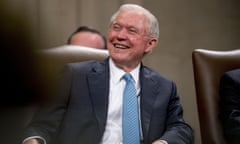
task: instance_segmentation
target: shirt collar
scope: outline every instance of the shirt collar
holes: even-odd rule
[[[120,82],[120,81],[122,77],[126,72],[119,68],[115,65],[111,58],[110,58],[109,62],[110,72],[111,79],[112,79],[114,83],[116,83]],[[130,73],[135,83],[138,84],[139,82],[139,76],[140,64],[138,64],[136,68],[131,71]]]

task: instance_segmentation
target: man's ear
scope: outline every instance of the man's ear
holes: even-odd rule
[[[147,46],[146,50],[145,48],[145,53],[148,53],[152,51],[154,47],[155,48],[156,47],[158,43],[158,39],[154,38],[152,38],[148,41]]]

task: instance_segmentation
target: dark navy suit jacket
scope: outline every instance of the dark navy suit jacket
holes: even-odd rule
[[[220,86],[221,106],[221,110],[220,117],[222,121],[225,136],[228,143],[235,144],[239,144],[240,142],[240,69],[237,69],[226,72],[222,77],[220,82]]]
[[[57,99],[52,108],[43,109],[34,117],[33,121],[26,132],[25,137],[33,135],[39,135],[45,138],[48,143],[51,142],[54,136],[58,144],[98,144],[101,140],[106,126],[108,106],[109,84],[109,59],[102,61],[91,61],[67,64],[62,74],[60,88],[58,91]],[[169,144],[189,144],[193,143],[193,136],[191,127],[185,123],[182,117],[183,112],[175,84],[171,81],[150,69],[142,65],[141,64],[140,73],[140,82],[141,86],[140,99],[141,123],[144,141],[145,144],[149,144],[158,139],[162,139],[168,141]]]

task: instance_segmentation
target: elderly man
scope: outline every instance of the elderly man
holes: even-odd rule
[[[189,144],[193,143],[193,135],[191,127],[183,121],[183,111],[175,84],[171,81],[141,63],[144,56],[155,48],[158,42],[159,33],[158,22],[154,15],[143,7],[132,4],[123,4],[120,8],[112,17],[108,31],[107,44],[110,56],[103,61],[90,61],[77,63],[67,64],[64,70],[56,102],[47,110],[37,114],[25,133],[24,141],[28,144],[42,142],[42,143],[73,144],[137,144],[141,143],[148,144]]]

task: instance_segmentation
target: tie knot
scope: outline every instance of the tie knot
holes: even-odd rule
[[[131,74],[127,73],[123,75],[123,79],[128,82],[131,81],[132,77]]]

